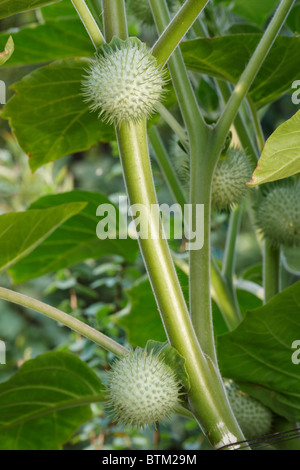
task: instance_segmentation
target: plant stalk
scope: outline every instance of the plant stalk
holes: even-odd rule
[[[266,303],[270,300],[276,295],[280,292],[280,248],[274,247],[265,239],[264,254],[264,260],[263,267],[264,289],[265,293],[264,298],[264,302]]]
[[[116,127],[116,133],[127,191],[129,198],[130,204],[143,204],[143,212],[147,209],[146,223],[150,231],[147,237],[139,237],[139,243],[152,287],[166,332],[170,342],[186,360],[186,367],[190,381],[189,402],[193,413],[195,417],[215,448],[221,447],[227,444],[234,443],[244,438],[230,407],[219,372],[209,358],[205,357],[197,340],[178,279],[167,242],[163,235],[161,219],[157,210],[157,201],[149,157],[145,120],[135,124],[124,122]],[[105,14],[104,23],[111,23],[108,31],[116,35],[114,18]],[[113,4],[117,5],[119,0],[108,0]],[[124,16],[123,21],[123,29],[127,23]],[[153,204],[156,210],[152,210]]]
[[[152,49],[152,54],[156,57],[159,64],[163,66],[168,60],[171,55],[199,15],[209,0],[187,0],[180,9],[172,20],[168,24],[166,28],[162,31],[160,36]],[[163,4],[164,0],[149,0],[153,12],[157,10],[157,1]],[[157,22],[157,15],[156,20]]]
[[[240,106],[263,63],[271,48],[283,25],[295,1],[296,0],[281,0],[280,4],[275,14],[254,53],[233,92],[214,130],[215,136],[215,148],[221,149],[224,143],[230,127],[236,116]],[[216,158],[218,158],[217,153],[216,154]]]
[[[86,324],[75,318],[51,306],[32,298],[5,288],[0,287],[0,299],[6,300],[8,301],[33,310],[46,316],[62,324],[83,336],[84,336],[108,351],[120,357],[127,355],[129,351],[110,338]]]
[[[173,196],[174,200],[179,204],[183,214],[185,209],[185,204],[187,204],[186,198],[182,187],[179,181],[174,168],[173,168],[163,142],[156,127],[154,126],[148,130],[148,134],[150,141],[152,147],[169,188],[170,191]]]
[[[106,42],[105,41],[103,36],[95,20],[85,2],[85,0],[72,0],[73,5],[75,8],[90,37],[91,40],[95,48],[96,49]]]
[[[148,226],[148,237],[139,239],[140,248],[169,342],[185,359],[191,386],[189,394],[189,401],[191,409],[200,425],[212,443],[216,448],[221,447],[223,443],[235,442],[243,439],[242,434],[229,406],[221,378],[217,369],[211,359],[204,355],[197,340],[177,276],[168,245],[162,234],[162,226],[160,218],[153,208],[158,206],[151,169],[146,136],[146,126],[144,121],[138,124],[123,123],[116,130],[125,181],[130,204],[142,204],[147,213],[146,221]]]

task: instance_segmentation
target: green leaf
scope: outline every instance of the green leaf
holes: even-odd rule
[[[148,340],[152,339],[159,342],[165,342],[167,338],[153,292],[152,288],[147,276],[143,276],[130,287],[127,292],[129,302],[125,310],[119,314],[113,315],[113,320],[125,329],[127,333],[129,343],[134,346],[144,347]],[[177,273],[186,302],[188,303],[189,289],[189,284],[188,277],[181,269],[177,268]]]
[[[163,326],[151,286],[147,277],[143,277],[127,290],[129,301],[128,311],[126,315],[115,315],[113,318],[117,323],[125,329],[127,334],[129,343],[133,346],[145,347],[146,343],[150,338],[160,342],[165,342],[167,338]]]
[[[6,39],[6,44],[3,52],[1,53],[0,54],[0,66],[3,66],[8,60],[12,55],[14,51],[14,42],[11,36],[8,36]],[[2,43],[1,38],[1,34],[0,36],[0,40]]]
[[[33,171],[48,162],[56,160],[68,154],[85,150],[101,141],[109,141],[115,139],[113,127],[102,122],[96,113],[91,112],[88,105],[83,101],[82,90],[82,80],[88,63],[88,59],[71,59],[58,61],[36,70],[17,83],[12,86],[16,93],[4,108],[3,117],[9,119],[10,125],[22,148],[30,157],[30,166]]]
[[[128,261],[134,261],[137,255],[138,250],[138,246],[135,240],[127,239],[123,240],[115,239],[111,239],[101,240],[97,238],[96,229],[100,218],[96,216],[97,207],[101,204],[110,204],[114,207],[106,196],[100,193],[94,193],[77,190],[66,193],[43,197],[33,203],[30,208],[32,210],[40,209],[45,212],[50,206],[52,211],[57,211],[61,204],[83,202],[85,206],[81,213],[71,218],[59,228],[28,256],[11,268],[10,272],[15,283],[25,282],[30,279],[41,276],[92,258],[98,259],[105,256],[116,255],[121,256]],[[117,217],[118,219],[118,210],[116,210]]]
[[[257,167],[253,174],[252,180],[248,184],[248,186],[253,187],[263,183],[270,182],[289,177],[300,172],[300,110],[294,116],[276,129],[276,130],[267,141],[260,159],[259,159]]]
[[[13,35],[15,46],[15,52],[13,56],[6,66],[14,66],[50,62],[55,60],[76,57],[90,57],[94,55],[94,48],[86,31],[80,20],[75,18],[75,19],[52,21],[45,24],[37,24],[27,27],[21,29]],[[8,38],[7,32],[0,34],[0,44]]]
[[[61,21],[59,20],[70,18],[78,18],[78,14],[71,1],[69,0],[61,0],[59,3],[51,4],[44,7],[40,10],[45,21],[52,20]]]
[[[288,17],[286,23],[289,28],[295,33],[300,33],[300,4],[296,5],[295,5]]]
[[[191,70],[195,71],[234,83],[238,81],[256,48],[262,36],[259,34],[237,34],[220,37],[207,39],[203,38],[182,42],[181,47],[186,65]],[[255,104],[259,108],[277,99],[286,92],[291,90],[291,83],[299,78],[299,57],[300,37],[283,36],[279,36],[273,46],[259,72],[249,92],[250,96]]]
[[[48,4],[53,3],[60,1],[61,0],[0,0],[0,18],[2,18],[13,15],[20,12],[35,9],[44,6]]]
[[[24,363],[17,373],[8,382],[0,384],[0,450],[58,450],[69,440],[81,425],[90,419],[92,415],[90,405],[92,403],[105,400],[102,383],[93,371],[83,362],[74,355],[64,352],[50,352],[37,357]]]
[[[241,388],[260,400],[275,412],[291,421],[296,421],[300,419],[300,367],[292,362],[292,355],[294,351],[291,346],[295,340],[300,340],[300,281],[273,298],[268,304],[246,313],[243,322],[232,332],[223,335],[218,338],[218,357],[222,375],[238,382]]]
[[[86,204],[83,202],[77,203],[64,204],[57,207],[44,210],[32,210],[24,212],[12,213],[5,214],[0,216],[0,243],[1,247],[0,254],[0,269],[8,268],[11,265],[27,255],[52,233],[55,229],[84,208]]]
[[[250,21],[262,27],[270,14],[273,12],[278,4],[278,0],[263,0],[265,1],[257,0],[234,0],[233,12]]]

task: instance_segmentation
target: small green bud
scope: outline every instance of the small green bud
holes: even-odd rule
[[[145,44],[135,38],[130,38],[124,41],[114,38],[110,44],[101,46],[98,51],[88,70],[83,85],[86,101],[91,102],[91,110],[100,110],[100,114],[107,122],[119,125],[123,121],[136,123],[145,117],[149,117],[156,109],[163,97],[164,92],[163,87],[166,82],[166,72],[157,66],[156,60],[148,51]]]
[[[300,187],[292,183],[277,183],[270,189],[269,189],[256,206],[256,217],[257,225],[265,238],[274,246],[278,247],[282,245],[287,247],[300,246]]]
[[[134,426],[141,427],[161,422],[168,418],[180,402],[180,384],[173,370],[167,365],[159,354],[149,353],[139,348],[137,348],[128,355],[114,362],[109,373],[107,390],[109,395],[109,406],[116,421]]]
[[[229,401],[235,416],[246,438],[251,439],[265,435],[271,430],[273,415],[271,411],[257,400],[245,393],[231,380],[225,380],[225,387]]]

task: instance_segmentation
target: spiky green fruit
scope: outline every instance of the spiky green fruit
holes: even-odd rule
[[[212,181],[212,207],[213,207],[219,210],[230,210],[236,204],[238,204],[245,195],[248,189],[246,184],[251,177],[253,170],[250,160],[244,152],[235,148],[229,148],[224,156],[221,157],[216,166]]]
[[[274,246],[278,246],[282,245],[287,247],[300,246],[300,186],[290,183],[280,183],[275,185],[271,190],[270,188],[256,206],[256,216],[257,224],[264,237]]]
[[[234,148],[229,148],[224,155],[222,155],[216,166],[213,176],[212,183],[212,208],[219,210],[230,210],[241,201],[249,189],[246,184],[251,178],[253,170],[252,165],[247,155],[241,150]],[[170,146],[170,152],[173,157],[176,170],[179,177],[184,186],[188,189],[189,185],[190,171],[189,155],[183,150],[176,140],[172,140]]]
[[[251,439],[265,435],[270,431],[272,424],[272,418],[273,416],[271,410],[267,408],[262,404],[242,391],[232,380],[225,380],[225,387],[229,401],[235,416],[246,438]]]
[[[157,64],[156,60],[148,51],[146,45],[136,38],[129,38],[125,42],[115,37],[110,44],[101,46],[90,66],[83,82],[83,88],[86,101],[91,102],[91,110],[99,110],[102,117],[105,121],[119,125],[123,121],[136,123],[142,119],[151,115],[163,98],[164,92],[163,88],[166,82],[166,73]]]
[[[127,356],[114,362],[109,374],[107,390],[109,395],[109,399],[108,403],[114,417],[118,422],[140,427],[148,426],[168,419],[171,414],[180,402],[180,384],[174,372],[164,361],[160,354],[155,354],[147,352],[137,347]]]
[[[129,0],[129,5],[131,10],[137,19],[142,23],[146,25],[150,26],[154,25],[154,22],[152,13],[150,5],[148,0]],[[174,4],[174,0],[167,0],[167,1],[169,8],[172,8]]]

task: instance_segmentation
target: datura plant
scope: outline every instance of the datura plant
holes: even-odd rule
[[[9,212],[9,197],[0,208],[0,269],[9,270],[10,278],[3,276],[0,299],[41,314],[76,332],[77,336],[54,351],[23,358],[22,365],[12,377],[0,378],[0,449],[56,449],[71,441],[75,432],[98,419],[94,435],[109,436],[111,431],[96,428],[104,412],[110,430],[115,425],[157,435],[175,417],[193,422],[197,448],[236,450],[249,450],[264,444],[276,449],[279,441],[294,437],[292,446],[299,447],[299,435],[291,432],[300,420],[300,305],[299,257],[300,233],[300,115],[289,110],[299,104],[299,38],[295,16],[300,12],[295,0],[269,2],[204,0],[88,0],[0,0],[0,18],[25,12],[10,37],[3,32],[0,37],[7,45],[0,57],[2,118],[7,120],[22,150],[29,155],[32,172],[46,165],[33,176],[26,173],[27,190],[35,177],[46,179],[36,201],[32,195],[20,202],[13,190],[12,206],[23,211]],[[47,291],[71,289],[71,301],[53,305],[22,293],[22,283],[32,280],[25,292],[29,293],[36,277],[51,283]],[[83,175],[80,170],[63,185],[75,162],[85,162],[85,156],[97,166],[83,186],[96,191],[81,189]],[[20,67],[20,81],[13,84],[6,105],[5,84],[12,81],[9,66]],[[106,175],[101,153],[111,162],[119,158],[118,170]],[[0,330],[0,368],[5,366],[6,339]],[[160,204],[163,200],[173,225],[168,233]],[[84,287],[79,289],[73,270],[83,266]],[[7,152],[17,152],[7,129],[0,135],[7,140]],[[128,214],[114,203],[126,191]],[[80,354],[80,340],[94,346],[93,353]],[[272,103],[281,98],[288,108],[279,115]],[[111,183],[118,171],[122,171],[122,190]],[[0,168],[0,177],[12,178],[11,170]],[[289,263],[286,255],[285,248],[294,250]],[[87,297],[97,304],[87,306]],[[56,271],[55,283],[48,281]],[[56,161],[68,156],[60,166]],[[109,280],[101,278],[107,271]],[[80,153],[79,159],[69,156]]]

